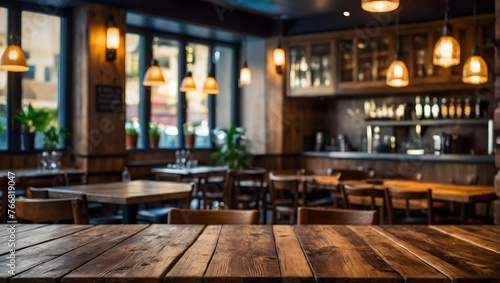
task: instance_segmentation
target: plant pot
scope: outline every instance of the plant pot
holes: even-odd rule
[[[133,149],[137,147],[138,135],[136,134],[126,134],[126,149]]]
[[[158,148],[158,144],[159,142],[160,136],[154,135],[156,136],[150,136],[150,148],[154,149]]]
[[[22,144],[25,152],[26,151],[32,151],[34,150],[35,138],[35,133],[29,132],[23,132],[22,135]]]
[[[193,148],[194,146],[195,139],[195,135],[185,135],[185,148]]]

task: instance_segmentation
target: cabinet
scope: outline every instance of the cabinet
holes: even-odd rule
[[[478,147],[482,149],[486,149],[487,154],[493,154],[493,139],[494,132],[492,119],[432,119],[427,120],[404,120],[400,121],[392,120],[370,120],[366,121],[367,140],[367,148],[369,153],[374,153],[378,144],[384,144],[388,142],[383,140],[382,128],[390,129],[388,136],[393,137],[398,141],[407,137],[409,145],[407,144],[408,148],[404,148],[399,144],[395,145],[400,153],[404,153],[408,149],[423,149],[424,152],[414,151],[419,154],[433,154],[435,147],[434,141],[424,140],[425,131],[429,128],[439,129],[435,133],[441,132],[443,128],[451,128],[453,132],[458,133],[463,132],[466,127],[470,128],[474,133],[475,137],[471,137],[472,139],[477,138],[484,144]],[[473,142],[470,144],[463,144],[463,149],[461,153],[468,153],[472,149],[478,149],[477,144]],[[487,133],[487,140],[484,140],[484,136],[477,131],[482,131]],[[439,140],[441,146],[445,143],[440,135]],[[409,131],[414,131],[414,135],[409,134]]]

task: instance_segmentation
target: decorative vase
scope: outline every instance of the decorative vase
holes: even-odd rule
[[[195,140],[195,135],[185,135],[185,148],[193,148]]]
[[[137,147],[138,135],[136,134],[126,134],[126,149],[133,149]]]
[[[26,151],[32,151],[34,150],[35,138],[35,133],[31,132],[23,132],[22,135],[22,144],[25,152]]]
[[[159,147],[158,146],[160,137],[161,136],[153,135],[155,136],[150,136],[150,148],[154,149]]]

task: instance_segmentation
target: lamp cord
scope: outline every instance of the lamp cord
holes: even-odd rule
[[[476,0],[473,0],[473,38],[473,44],[472,55],[475,55],[475,53],[477,49],[477,17],[476,12],[477,14],[476,7]]]
[[[398,55],[400,50],[399,35],[399,15],[400,14],[396,13],[396,17],[395,22],[396,20],[396,45],[395,56],[395,60],[399,59],[398,58]]]
[[[448,15],[449,9],[448,0],[445,0],[445,14],[444,21],[443,34],[444,36],[448,35]]]

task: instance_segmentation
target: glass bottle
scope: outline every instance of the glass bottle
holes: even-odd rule
[[[446,98],[442,98],[441,101],[441,117],[444,119],[448,118],[448,107]]]
[[[418,95],[415,99],[415,111],[416,119],[422,119],[423,112],[423,108],[421,103],[420,102],[420,98]]]
[[[430,119],[431,117],[431,109],[430,100],[429,96],[427,96],[425,97],[424,112],[423,110],[425,119]]]
[[[438,98],[436,97],[433,98],[433,103],[431,108],[432,116],[434,119],[438,119],[439,117],[440,108],[438,102]]]
[[[131,181],[131,176],[129,171],[128,170],[127,165],[126,167],[125,165],[124,170],[122,173],[122,182],[127,183]]]
[[[448,114],[449,118],[455,118],[455,113],[456,115],[455,108],[455,99],[453,98],[451,98],[449,104],[448,110]]]
[[[457,118],[462,118],[463,110],[461,99],[457,99],[455,107],[456,117]]]
[[[471,99],[467,98],[465,100],[464,108],[463,106],[463,111],[464,117],[468,119],[472,117],[472,108],[470,104],[470,100]]]

